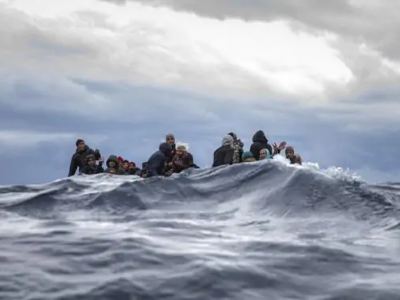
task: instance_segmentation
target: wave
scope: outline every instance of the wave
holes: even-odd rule
[[[302,166],[288,165],[284,158],[273,161],[255,162],[202,170],[189,170],[171,177],[142,179],[136,176],[116,176],[104,174],[92,176],[78,176],[38,185],[0,187],[0,254],[0,279],[6,287],[0,289],[0,298],[9,299],[263,299],[268,295],[268,299],[339,299],[347,296],[351,299],[398,299],[399,287],[389,275],[397,274],[400,261],[397,257],[400,222],[400,183],[372,185],[347,171],[336,168],[320,169],[318,165],[309,163]],[[18,260],[13,253],[17,250],[22,252]],[[33,280],[33,284],[21,280]]]

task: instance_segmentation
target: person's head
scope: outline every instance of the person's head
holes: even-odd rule
[[[135,162],[129,162],[128,169],[135,169],[136,167],[136,166]]]
[[[262,160],[266,159],[270,159],[271,157],[270,153],[268,149],[264,149],[260,150],[260,152],[259,159]]]
[[[172,148],[171,144],[167,143],[162,143],[159,145],[159,149],[165,156],[170,157],[172,154]]]
[[[237,139],[237,135],[235,133],[231,132],[227,134],[231,136],[232,136],[233,140],[236,141]]]
[[[83,139],[78,139],[76,142],[76,146],[78,151],[84,151],[86,146],[86,145]]]
[[[287,148],[286,146],[285,153],[286,158],[290,159],[294,157],[294,148],[292,146],[288,146]]]
[[[96,164],[96,159],[94,155],[91,154],[86,157],[86,162],[90,167],[94,167]]]
[[[182,157],[186,152],[187,150],[185,146],[184,145],[181,145],[177,146],[176,150],[176,154],[178,157]]]
[[[233,143],[234,141],[232,136],[230,135],[226,135],[222,140],[222,146],[229,146],[233,148]]]
[[[256,161],[256,160],[253,155],[250,151],[247,151],[242,154],[242,158],[243,162],[251,162]]]
[[[129,161],[128,160],[124,160],[123,163],[123,167],[124,169],[128,169],[129,167]]]
[[[175,138],[173,134],[167,134],[166,137],[166,143],[171,144],[169,145],[174,145],[175,143]]]
[[[119,166],[118,159],[116,155],[110,155],[106,162],[107,167],[110,168],[118,168]]]

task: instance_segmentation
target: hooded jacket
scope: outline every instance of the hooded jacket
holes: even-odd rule
[[[89,146],[85,145],[85,149],[83,151],[79,151],[77,148],[76,151],[72,156],[69,170],[68,177],[73,176],[74,176],[78,168],[80,173],[82,169],[86,164],[86,157],[89,155],[94,154],[94,152]]]
[[[110,168],[110,163],[112,160],[115,164],[115,167],[112,167],[112,169],[115,169],[118,175],[127,175],[126,171],[122,168],[120,164],[117,156],[115,155],[110,155],[106,162],[107,169],[103,172],[107,173],[111,167]]]
[[[250,147],[250,151],[253,155],[253,157],[257,160],[259,160],[260,156],[260,152],[262,149],[266,149],[271,153],[273,153],[272,147],[268,142],[268,140],[262,130],[258,130],[254,135],[252,139],[253,143]]]
[[[147,172],[147,177],[150,177],[160,175],[160,176],[164,175],[165,164],[170,158],[172,154],[172,146],[167,143],[161,143],[159,146],[159,150],[158,150],[150,156],[150,157],[147,162],[146,168]]]

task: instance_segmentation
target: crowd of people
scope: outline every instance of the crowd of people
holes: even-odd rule
[[[174,134],[167,134],[164,142],[159,145],[159,149],[149,157],[148,161],[142,163],[141,167],[138,167],[135,162],[123,159],[121,156],[114,155],[110,155],[105,162],[105,167],[103,167],[104,162],[104,158],[98,149],[94,150],[87,145],[84,140],[80,139],[76,141],[76,150],[72,157],[68,176],[74,176],[77,170],[82,174],[88,175],[93,174],[106,173],[118,175],[135,175],[145,178],[156,176],[170,176],[174,173],[179,173],[188,168],[199,168],[194,162],[193,156],[184,145],[176,145]],[[263,131],[259,130],[254,134],[249,151],[244,151],[244,145],[234,132],[232,132],[223,137],[221,145],[214,152],[214,158],[212,167],[257,161],[267,159],[273,159],[275,155],[280,153],[285,149],[285,157],[290,160],[291,164],[303,164],[300,155],[296,154],[293,147],[287,146],[285,142],[270,144]]]

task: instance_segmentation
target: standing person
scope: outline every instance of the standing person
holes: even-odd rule
[[[69,170],[68,177],[73,176],[74,176],[78,168],[79,168],[79,172],[81,171],[86,164],[86,157],[89,155],[95,155],[95,153],[90,147],[86,145],[83,139],[78,139],[76,142],[76,150],[74,154],[72,156]]]

